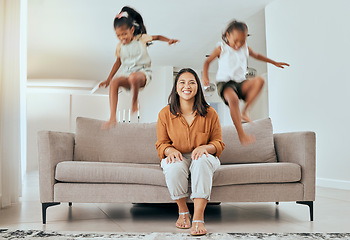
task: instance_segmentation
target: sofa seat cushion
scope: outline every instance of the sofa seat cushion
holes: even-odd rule
[[[293,163],[289,163],[279,162],[277,163],[263,163],[241,164],[221,165],[221,167],[214,173],[213,186],[221,186],[241,184],[271,183],[284,183],[297,182],[301,180],[301,169],[300,165]]]
[[[60,182],[81,183],[119,183],[140,184],[151,185],[166,186],[166,184],[163,172],[159,164],[143,164],[121,163],[99,162],[70,161],[69,161],[65,161],[57,164],[56,168],[55,179]]]
[[[138,184],[162,186],[167,187],[163,172],[158,164],[142,164],[120,163],[99,162],[65,161],[57,164],[56,168],[55,179],[60,182],[81,183],[111,183]],[[221,165],[219,169],[214,173],[213,186],[222,186],[244,184],[271,183],[287,183],[300,181],[301,177],[301,167],[297,164],[280,162],[278,163],[244,164]]]

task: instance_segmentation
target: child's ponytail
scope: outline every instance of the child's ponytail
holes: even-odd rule
[[[129,16],[133,21],[133,23],[135,26],[135,35],[140,34],[145,34],[147,33],[146,28],[144,25],[142,16],[135,10],[134,9],[127,6],[124,6],[121,11],[122,12],[127,12]]]
[[[121,10],[119,14],[115,17],[114,22],[114,28],[121,27],[119,26],[125,25],[129,28],[135,27],[134,36],[135,36],[139,34],[146,34],[147,32],[143,22],[142,16],[136,11],[132,8],[125,6],[121,9]]]

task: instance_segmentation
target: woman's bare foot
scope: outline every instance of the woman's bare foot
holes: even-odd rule
[[[243,122],[251,122],[251,120],[247,114],[246,112],[242,112],[242,114],[241,118]]]
[[[187,229],[191,227],[190,214],[188,213],[184,214],[179,214],[179,217],[176,223],[176,227],[182,229]]]
[[[202,235],[206,234],[207,233],[207,229],[206,229],[203,221],[197,222],[194,220],[193,223],[191,230],[191,235],[195,236]]]
[[[255,142],[256,138],[255,140],[255,136],[251,135],[242,134],[244,135],[240,136],[239,135],[239,139],[241,143],[241,144],[246,146],[251,144]]]
[[[111,127],[115,127],[117,125],[117,121],[115,120],[110,120],[107,122],[103,123],[101,129],[106,130],[110,129]]]

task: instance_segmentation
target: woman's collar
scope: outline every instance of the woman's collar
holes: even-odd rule
[[[177,115],[170,114],[172,115],[171,118],[171,119],[175,119],[175,118],[183,116],[182,115],[182,113],[178,112],[177,111]],[[194,112],[194,116],[196,117],[198,113],[198,112],[196,109]]]

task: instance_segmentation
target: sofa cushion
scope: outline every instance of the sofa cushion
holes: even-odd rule
[[[239,141],[236,129],[233,125],[227,126],[222,126],[222,134],[223,140],[225,144],[225,148],[220,158],[221,164],[242,163],[254,163],[273,162],[277,162],[277,160],[274,146],[273,133],[272,126],[270,118],[256,121],[249,123],[243,124],[244,131],[248,134],[254,135],[257,141],[253,144],[246,146],[241,145]]]
[[[285,183],[296,182],[300,181],[301,177],[301,168],[298,164],[292,163],[261,163],[241,164],[221,165],[219,169],[214,173],[213,186],[220,186],[241,184],[266,183]]]
[[[97,183],[119,183],[142,184],[151,185],[166,186],[164,175],[159,165],[160,164],[136,164],[126,163],[94,162],[72,161],[65,161],[57,164],[56,168],[55,179],[61,182]]]
[[[108,130],[102,130],[101,127],[104,121],[79,117],[78,116],[76,124],[76,134],[75,141],[74,160],[79,161],[107,162],[130,163],[150,163],[159,164],[159,159],[154,145],[157,140],[156,131],[156,123],[118,123],[117,126]]]
[[[167,187],[162,169],[158,164],[142,164],[97,162],[65,161],[57,164],[56,168],[55,179],[60,182],[81,183],[113,183],[136,184],[154,185]],[[239,164],[223,165],[214,173],[213,186],[219,186],[243,184],[270,183],[279,183],[296,182],[301,179],[301,169],[298,164],[290,163],[266,163],[262,164]]]

